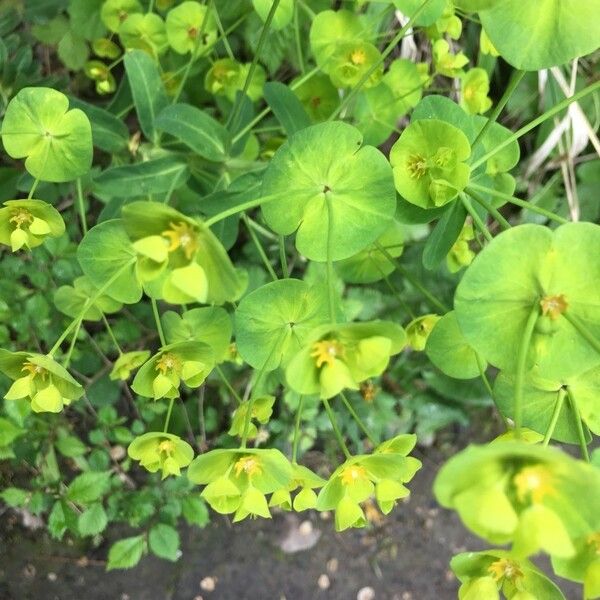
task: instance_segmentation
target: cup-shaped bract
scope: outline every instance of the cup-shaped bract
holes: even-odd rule
[[[134,13],[127,17],[119,28],[118,34],[121,42],[124,47],[129,50],[136,49],[142,50],[155,58],[164,53],[168,49],[168,44],[165,23],[161,17],[153,13],[139,14],[141,13]]]
[[[106,0],[102,5],[100,14],[102,21],[111,32],[116,33],[118,32],[122,24],[130,15],[143,12],[143,8],[138,0]]]
[[[469,181],[470,167],[464,162],[470,157],[471,149],[468,139],[460,129],[448,123],[436,119],[412,121],[391,149],[390,160],[393,170],[396,189],[405,200],[424,209],[441,207],[454,199],[465,187]]]
[[[214,62],[206,74],[204,84],[207,91],[217,96],[224,96],[232,102],[234,102],[238,91],[242,91],[250,69],[250,64],[245,64],[239,63],[229,58],[223,58]],[[266,79],[266,74],[264,68],[260,65],[256,65],[246,93],[252,101],[256,101],[262,97],[262,92]]]
[[[164,432],[150,432],[135,438],[128,448],[128,456],[134,460],[139,461],[141,466],[153,473],[161,470],[162,480],[170,475],[179,476],[182,468],[188,467],[194,456],[193,448],[178,436]]]
[[[426,346],[428,338],[437,322],[440,320],[441,316],[433,313],[431,314],[422,315],[414,319],[406,326],[407,342],[409,347],[416,351],[423,351]]]
[[[492,101],[488,96],[490,84],[488,73],[483,69],[478,67],[468,70],[461,79],[461,88],[460,105],[470,114],[481,114],[486,112],[492,105]]]
[[[327,71],[334,86],[341,88],[354,87],[361,81],[366,74],[370,73],[368,79],[364,82],[363,87],[368,88],[375,86],[380,82],[383,74],[383,65],[380,52],[374,45],[368,42],[355,41],[338,43],[334,51],[328,60]],[[376,63],[378,67],[371,71]]]
[[[387,367],[390,357],[401,351],[406,343],[406,335],[403,329],[395,323],[382,321],[351,323],[336,325],[326,325],[316,328],[306,340],[303,346],[286,366],[286,379],[289,386],[295,391],[301,394],[319,394],[321,398],[331,398],[345,389],[359,389],[359,384],[367,379],[380,375]]]
[[[109,375],[110,379],[114,381],[116,380],[127,381],[131,375],[131,372],[137,369],[145,363],[150,356],[150,351],[146,350],[140,351],[132,351],[121,354],[114,363],[111,371]]]
[[[31,403],[31,407],[34,412],[49,412],[58,413],[67,405],[81,397],[84,391],[81,385],[58,363],[50,356],[27,352],[10,352],[0,348],[0,371],[13,380],[13,383],[4,397],[7,400],[14,400],[27,399]]]
[[[317,74],[293,89],[294,94],[298,97],[304,108],[313,122],[325,121],[333,112],[340,102],[338,90],[333,85],[329,77],[323,74]],[[296,84],[298,80],[293,80],[292,87]]]
[[[318,13],[312,21],[310,33],[310,46],[317,65],[326,71],[329,66],[329,60],[340,44],[356,42],[358,40],[370,41],[369,29],[359,16],[347,10],[332,11],[326,10]]]
[[[89,171],[92,161],[92,138],[90,121],[81,109],[69,109],[69,101],[67,96],[56,90],[43,87],[28,87],[22,89],[10,102],[6,110],[0,131],[5,151],[13,158],[20,159],[25,157],[25,167],[32,176],[43,181],[64,182],[73,180]]]
[[[43,201],[34,199],[28,200],[6,200],[0,210],[0,243],[11,247],[11,251],[15,252],[23,248],[32,249],[42,244],[47,237],[59,237],[65,232],[65,224],[59,212],[51,205]]]
[[[275,401],[275,396],[266,395],[253,399],[247,400],[238,406],[233,413],[232,418],[231,426],[228,432],[229,435],[242,437],[246,433],[246,439],[254,439],[258,434],[258,430],[257,426],[253,421],[263,425],[267,424],[273,412],[273,405]],[[248,426],[246,429],[246,422],[248,419]],[[247,414],[250,410],[250,415]]]
[[[197,1],[187,0],[169,11],[166,18],[166,32],[169,45],[179,54],[186,54],[191,53],[195,56],[202,56],[215,42],[217,38],[217,30],[215,21],[211,9]]]
[[[324,262],[329,259],[333,261],[349,258],[377,239],[391,223],[397,205],[391,168],[383,154],[376,147],[362,145],[362,135],[356,128],[341,122],[330,122],[312,126],[298,132],[277,150],[265,172],[262,189],[262,196],[281,194],[281,199],[273,200],[262,205],[262,211],[268,225],[279,234],[288,235],[296,231],[296,246],[299,252],[312,260]]]

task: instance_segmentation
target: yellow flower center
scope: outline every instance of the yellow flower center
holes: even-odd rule
[[[44,380],[48,372],[44,368],[38,365],[34,364],[30,362],[25,362],[21,370],[29,372],[30,376],[34,378],[39,375]]]
[[[368,480],[367,473],[366,469],[359,465],[352,465],[345,468],[341,473],[341,480],[343,485],[351,485],[359,481],[364,481]]]
[[[364,50],[359,48],[351,52],[350,56],[350,60],[353,65],[363,65],[366,60],[366,54]]]
[[[14,212],[8,222],[14,223],[17,230],[23,226],[27,226],[33,222],[34,218],[32,214],[27,210],[23,208],[19,208]]]
[[[163,453],[170,454],[174,451],[175,447],[174,441],[170,440],[163,440],[158,446],[158,448],[159,452]]]
[[[494,562],[488,567],[488,571],[497,583],[505,579],[513,582],[518,579],[523,577],[523,573],[520,568],[519,564],[515,561],[503,558]]]
[[[563,294],[558,295],[544,297],[540,302],[543,316],[549,316],[551,320],[556,320],[559,316],[565,312],[568,307],[568,304]]]
[[[169,244],[168,251],[173,252],[180,248],[182,249],[187,259],[190,260],[194,255],[198,249],[199,246],[196,232],[191,226],[183,222],[178,223],[170,223],[170,229],[162,232],[162,235],[167,238]]]
[[[155,368],[156,370],[161,372],[164,376],[168,372],[175,371],[179,371],[181,367],[181,360],[175,355],[171,353],[164,353],[158,361]]]
[[[243,471],[245,473],[249,476],[251,476],[262,473],[260,462],[256,457],[252,456],[247,456],[242,458],[241,458],[235,463],[234,468],[237,477],[239,477]]]
[[[317,368],[319,368],[325,364],[332,365],[334,361],[337,357],[342,356],[344,352],[344,348],[342,344],[336,340],[323,340],[314,344],[310,356],[314,358]]]
[[[407,169],[411,178],[415,179],[419,179],[424,176],[427,170],[427,165],[426,161],[424,157],[420,155],[413,155],[408,159],[407,164]]]
[[[534,503],[539,503],[546,495],[551,494],[554,490],[553,478],[552,474],[547,467],[541,465],[537,465],[523,468],[513,479],[513,483],[516,488],[518,498],[521,502],[525,502],[528,498]]]

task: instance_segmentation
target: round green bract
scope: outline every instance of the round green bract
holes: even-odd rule
[[[369,41],[369,36],[365,36],[365,29],[358,15],[346,10],[334,11],[328,10],[317,13],[312,23],[310,33],[310,46],[318,66],[323,67],[336,49],[337,45],[344,42],[354,42],[358,40]]]
[[[191,52],[198,56],[202,55],[216,40],[217,34],[213,16],[204,5],[194,1],[186,1],[169,11],[166,18],[166,33],[169,45],[179,54],[186,54]],[[203,37],[199,39],[201,31]]]
[[[87,116],[79,109],[69,109],[69,102],[67,96],[53,89],[41,87],[33,88],[29,87],[21,90],[11,101],[6,110],[0,131],[5,150],[13,158],[20,159],[25,158],[25,167],[32,176],[43,181],[58,182],[71,181],[88,172],[91,166],[93,149],[90,123]]]
[[[153,13],[142,14],[136,13],[129,16],[123,23],[119,29],[119,37],[123,46],[127,49],[137,49],[144,50],[152,56],[158,56],[166,51],[168,43],[165,24],[161,17]]]
[[[600,46],[600,0],[538,0],[534,2],[524,2],[520,0],[497,0],[479,13],[482,24],[492,43],[505,60],[516,68],[533,71],[563,64],[574,58],[591,53]]]
[[[324,262],[329,258],[334,261],[348,258],[366,247],[381,235],[389,225],[395,212],[396,198],[390,166],[382,153],[374,147],[362,145],[362,136],[356,128],[340,122],[330,122],[309,127],[295,134],[276,152],[265,173],[262,188],[262,196],[286,192],[281,200],[265,203],[262,207],[263,214],[268,225],[279,234],[288,235],[296,231],[296,246],[299,252],[311,260]]]
[[[143,12],[143,6],[136,0],[106,0],[102,6],[101,11],[101,19],[108,29],[114,33],[118,32],[121,25],[129,15]]]
[[[85,275],[75,279],[72,286],[66,285],[59,288],[55,293],[54,298],[54,302],[58,310],[64,314],[73,318],[77,318],[83,313],[83,320],[96,321],[101,320],[103,315],[118,312],[122,307],[121,303],[104,294],[100,296],[89,306],[89,301],[94,297],[98,290]],[[90,306],[84,311],[85,307]]]
[[[600,255],[600,226],[589,223],[569,223],[553,231],[538,225],[520,225],[500,234],[479,254],[466,272],[456,291],[455,300],[456,315],[461,330],[472,347],[494,366],[512,372],[516,369],[517,352],[529,315],[543,297],[564,295],[570,315],[578,319],[591,336],[600,339],[600,287],[596,284],[600,279],[600,264],[596,257]],[[600,356],[563,316],[558,316],[553,333],[534,332],[530,346],[529,364],[538,366],[540,375],[553,379],[567,377],[587,371],[600,363]]]

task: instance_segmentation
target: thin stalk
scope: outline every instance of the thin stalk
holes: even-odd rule
[[[225,47],[226,52],[229,58],[235,60],[234,54],[227,38],[227,35],[218,12],[216,5],[213,8],[213,12],[219,33]]]
[[[472,198],[490,214],[491,214],[498,223],[502,228],[502,229],[507,230],[511,228],[510,224],[502,215],[497,209],[490,204],[482,197],[475,193],[472,189],[467,188],[465,191]]]
[[[40,180],[37,178],[36,178],[33,183],[28,194],[27,200],[31,200],[32,199],[36,189],[38,185]]]
[[[169,403],[164,425],[163,430],[166,433],[168,430],[169,425],[173,408],[175,401],[176,398],[171,398]]]
[[[247,402],[248,406],[247,407],[247,411],[245,417],[244,426],[241,443],[241,448],[246,448],[247,444],[247,440],[252,414],[252,412],[255,400],[255,396],[251,396],[251,397]]]
[[[73,334],[67,353],[63,361],[63,365],[66,369],[69,366],[71,358],[81,327],[82,323],[82,318],[78,322]]]
[[[575,417],[577,431],[581,452],[583,458],[586,462],[590,462],[590,459],[587,446],[587,442],[585,436],[581,414],[578,408],[578,405],[572,389],[568,389],[568,396],[572,411]]]
[[[499,101],[494,108],[481,130],[480,130],[471,146],[473,148],[481,141],[489,128],[497,119],[521,81],[525,74],[525,71],[519,70],[515,70],[512,75],[508,85],[504,93]]]
[[[526,323],[518,350],[515,380],[515,392],[513,414],[514,412],[515,433],[518,440],[520,438],[522,425],[523,399],[523,392],[525,372],[528,353],[535,325],[539,315],[539,308],[536,302],[532,308]]]
[[[331,200],[327,192],[325,195],[328,215],[328,229],[326,270],[327,276],[327,281],[329,305],[329,313],[331,324],[336,324],[336,310],[333,267],[332,254],[333,221],[333,211],[331,205]]]
[[[425,0],[420,6],[411,16],[405,25],[400,29],[382,52],[379,58],[364,74],[353,89],[347,94],[335,110],[329,116],[328,120],[333,120],[342,112],[353,98],[358,94],[362,87],[385,60],[389,54],[393,51],[409,29],[411,28],[415,20],[426,7],[431,0]]]
[[[304,406],[304,398],[302,395],[300,396],[296,415],[294,433],[292,448],[292,463],[297,464],[297,455],[298,447],[300,439],[300,429],[302,414]]]
[[[461,201],[467,212],[468,212],[476,226],[489,243],[492,241],[493,237],[475,209],[472,206],[468,198],[462,193],[460,196]]]
[[[544,216],[551,220],[561,224],[564,224],[570,222],[568,220],[540,207],[523,200],[475,183],[470,183],[466,190],[471,196],[474,189],[479,192],[486,193],[504,200],[512,204]]]
[[[241,93],[236,95],[236,99],[230,115],[229,114],[228,123],[234,123],[241,106],[241,98],[247,93],[255,71],[263,46],[265,42],[273,19],[276,11],[280,3],[280,0],[273,0],[272,4],[262,29],[253,58],[242,88]]]
[[[166,346],[166,340],[164,334],[156,300],[153,298],[151,298],[151,304],[154,318],[156,325],[157,330],[162,347]]]
[[[248,217],[244,214],[242,214],[242,219],[248,231],[252,241],[258,252],[265,267],[269,273],[273,281],[277,281],[278,277],[273,268],[263,248],[261,243],[253,229],[250,224]]]
[[[111,339],[119,354],[119,356],[123,354],[122,350],[106,317],[104,313],[100,313],[102,314],[102,319],[106,329]]]
[[[278,240],[279,248],[280,260],[283,278],[289,278],[289,270],[287,260],[285,245],[285,236],[280,235]]]
[[[87,234],[88,229],[86,216],[84,204],[83,191],[82,189],[81,178],[76,178],[77,201],[78,209],[80,218],[83,235]]]
[[[305,67],[300,36],[298,12],[298,0],[295,0],[294,3],[294,17],[293,15],[294,23],[296,50],[298,57],[298,61],[301,73],[304,73]]]
[[[563,316],[576,330],[592,347],[596,352],[600,354],[600,343],[585,327],[574,314],[573,316],[568,310],[563,313]]]
[[[349,413],[374,447],[377,443],[372,435],[364,423],[360,418],[343,392],[340,392],[340,396]]]
[[[600,89],[600,81],[598,81],[562,101],[526,125],[519,129],[512,135],[497,145],[491,150],[472,164],[471,167],[472,170],[483,164],[493,156],[518,139],[550,118],[564,110],[571,104],[580,100],[586,96]]]
[[[346,458],[346,459],[350,459],[351,455],[344,441],[334,416],[330,405],[328,399],[323,399],[323,403],[327,412],[330,422],[339,445]]]
[[[209,227],[222,220],[228,217],[250,209],[254,208],[272,201],[279,200],[290,195],[287,191],[285,192],[281,192],[246,202],[230,208],[209,218],[204,221],[204,224]]]
[[[242,399],[233,387],[223,372],[219,365],[216,365],[215,368],[219,376],[228,389],[229,391],[239,404],[243,403]]]
[[[543,446],[548,446],[553,434],[559,417],[563,406],[565,397],[567,393],[565,388],[561,387],[558,392],[550,422],[545,434],[543,442]]]
[[[444,313],[449,312],[450,309],[447,307],[440,301],[426,288],[420,283],[420,281],[401,265],[398,260],[393,257],[379,242],[375,242],[374,245],[396,269],[401,275],[405,278],[429,300],[429,302]]]

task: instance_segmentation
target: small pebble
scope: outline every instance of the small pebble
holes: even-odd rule
[[[321,519],[324,520],[329,520],[331,517],[331,513],[328,511],[324,511],[319,513]]]
[[[318,586],[321,590],[325,590],[329,588],[330,586],[330,581],[329,577],[325,574],[321,574],[319,577],[317,582]]]
[[[193,600],[203,600],[203,597],[199,595],[195,596]]]
[[[33,578],[36,574],[36,570],[35,566],[31,564],[27,564],[23,569],[23,573],[25,577]]]
[[[57,579],[57,575],[53,572],[49,572],[47,575],[47,579],[52,582],[55,582]]]
[[[212,577],[205,577],[200,581],[200,585],[201,589],[205,591],[210,592],[214,591],[216,586],[216,579]]]
[[[338,569],[339,563],[337,559],[335,558],[331,558],[327,563],[327,571],[330,573],[335,573]]]
[[[311,522],[307,520],[305,520],[300,524],[299,529],[300,534],[306,536],[311,534],[313,530],[313,526]]]
[[[118,462],[119,461],[125,457],[126,453],[126,451],[124,447],[120,445],[115,445],[110,448],[109,453],[111,457],[111,459]]]
[[[357,600],[374,600],[375,598],[375,592],[373,588],[368,586],[361,588],[357,594]]]

